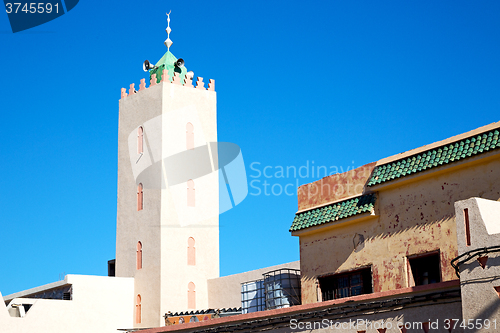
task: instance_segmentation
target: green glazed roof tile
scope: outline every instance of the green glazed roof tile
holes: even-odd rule
[[[170,83],[173,80],[174,72],[178,72],[181,82],[184,82],[184,78],[187,72],[186,66],[178,67],[174,66],[174,64],[178,59],[168,50],[163,56],[156,64],[154,69],[150,70],[149,75],[150,73],[150,81],[153,74],[156,74],[157,83],[161,83],[161,77],[163,72],[163,68],[167,70]]]
[[[376,198],[375,194],[368,194],[339,202],[323,207],[314,209],[296,214],[295,218],[289,231],[292,232],[310,227],[327,223],[359,214],[372,211]]]
[[[465,159],[465,158],[473,156],[496,149],[500,148],[500,143],[498,140],[500,134],[499,129],[494,129],[487,132],[467,138],[439,147],[428,150],[424,152],[385,164],[376,167],[373,172],[371,177],[368,182],[367,186],[372,186],[419,172],[436,167]]]

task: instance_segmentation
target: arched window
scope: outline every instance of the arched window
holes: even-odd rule
[[[137,270],[142,269],[142,244],[139,240],[137,244],[136,257],[136,266]]]
[[[195,309],[196,307],[195,285],[193,282],[189,282],[188,287],[188,309]]]
[[[136,316],[135,321],[137,324],[141,323],[141,313],[142,315],[141,306],[141,298],[140,294],[137,295],[136,306]]]
[[[187,123],[186,128],[186,149],[191,150],[189,149],[194,149],[194,127],[191,123]]]
[[[193,237],[189,237],[188,240],[188,265],[195,265],[196,261],[195,256],[195,249],[194,244],[195,246],[195,240]]]
[[[138,154],[142,154],[143,152],[143,128],[141,125],[139,128],[138,126],[137,143],[137,148]]]
[[[191,178],[187,183],[187,206],[191,207],[195,207],[195,187],[194,182]]]
[[[137,210],[139,211],[143,209],[143,187],[142,183],[140,183],[137,188]]]

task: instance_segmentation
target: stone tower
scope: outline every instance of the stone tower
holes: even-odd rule
[[[219,230],[218,226],[219,204],[219,182],[216,147],[217,138],[216,99],[213,79],[205,89],[202,77],[198,77],[195,83],[185,68],[171,52],[167,52],[149,71],[149,87],[146,87],[146,79],[142,79],[138,91],[132,83],[128,92],[123,87],[119,104],[118,172],[116,256],[116,277],[135,277],[135,307],[132,311],[136,328],[162,326],[164,322],[162,316],[168,311],[181,311],[208,308],[207,280],[219,277]]]

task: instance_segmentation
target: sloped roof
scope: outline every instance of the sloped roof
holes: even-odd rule
[[[455,142],[421,152],[420,153],[397,160],[375,167],[367,185],[372,186],[396,179],[437,167],[455,162],[496,149],[500,148],[499,135],[499,129],[497,128],[480,134],[465,138]]]
[[[290,229],[290,232],[304,229],[310,227],[324,224],[363,213],[370,212],[373,210],[376,198],[375,194],[367,194],[335,203],[315,209],[297,213]]]
[[[168,50],[156,64],[154,69],[150,70],[149,74],[151,80],[152,75],[156,73],[157,83],[160,83],[162,74],[164,69],[166,69],[168,73],[170,82],[173,80],[174,71],[178,72],[181,82],[184,82],[184,78],[187,72],[186,66],[178,67],[174,66],[174,64],[178,59]]]

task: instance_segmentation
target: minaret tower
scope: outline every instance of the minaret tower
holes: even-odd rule
[[[132,83],[129,90],[122,88],[119,105],[118,177],[116,256],[116,277],[135,277],[134,307],[132,311],[136,328],[161,326],[165,323],[162,317],[168,311],[175,312],[196,309],[208,308],[207,280],[219,277],[219,180],[216,149],[217,135],[216,108],[216,94],[214,90],[214,81],[210,80],[206,89],[203,78],[198,77],[195,84],[182,59],[177,59],[170,51],[171,44],[170,12],[167,16],[167,51],[154,66],[146,60],[144,66],[149,75],[147,88],[146,79],[142,79],[138,91]]]

